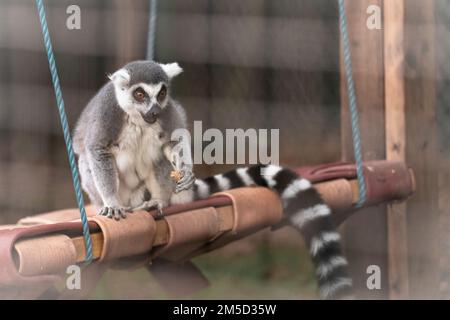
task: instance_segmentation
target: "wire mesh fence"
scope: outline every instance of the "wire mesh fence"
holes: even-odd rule
[[[340,97],[339,32],[337,2],[326,0],[166,0],[159,1],[156,24],[155,59],[161,62],[178,62],[185,72],[173,81],[173,96],[186,107],[191,128],[194,121],[202,121],[203,129],[214,128],[221,130],[239,128],[280,129],[280,163],[292,166],[336,161],[340,159]],[[46,60],[34,2],[1,0],[0,8],[0,223],[12,223],[25,215],[76,206],[69,168]],[[107,80],[106,74],[115,71],[128,61],[146,58],[149,5],[147,0],[114,0],[90,1],[46,0],[49,24],[71,129],[86,103]],[[440,143],[443,162],[449,158],[450,74],[449,64],[450,46],[450,4],[445,0],[436,0],[438,49],[437,102]],[[442,297],[450,297],[449,245],[450,223],[448,207],[446,175],[441,175],[441,203]],[[81,7],[81,30],[66,29],[66,7],[75,3]],[[199,177],[223,171],[235,165],[197,165],[195,171]]]
[[[280,158],[283,163],[293,166],[308,163],[332,161],[339,159],[339,96],[338,35],[336,7],[330,4],[327,9],[315,1],[279,1],[276,5],[271,1],[162,1],[158,6],[155,59],[162,62],[178,61],[186,72],[173,82],[173,94],[187,109],[191,126],[194,120],[202,121],[203,129],[251,128],[280,129]],[[2,104],[0,121],[1,139],[1,163],[0,204],[3,222],[11,222],[24,215],[75,205],[66,156],[46,62],[34,3],[2,1],[0,13],[1,23],[0,51],[2,68],[0,93]],[[65,27],[66,9],[73,2],[65,1],[47,1],[48,18],[70,124],[72,129],[79,114],[90,98],[106,80],[106,74],[117,69],[127,61],[145,58],[148,20],[148,1],[76,1],[81,9],[81,30],[70,30]],[[196,170],[200,176],[224,170],[224,166],[200,166]],[[317,144],[326,146],[319,154],[314,150]]]

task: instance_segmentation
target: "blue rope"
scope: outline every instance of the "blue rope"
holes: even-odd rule
[[[53,50],[49,33],[46,19],[44,6],[42,0],[36,0],[37,7],[46,50],[55,93],[62,127],[68,155],[72,174],[72,178],[76,196],[77,203],[81,214],[82,225],[86,251],[86,256],[85,263],[89,265],[92,261],[92,244],[88,226],[88,222],[83,199],[77,167],[75,161],[67,118],[66,116],[64,103],[60,86],[58,74],[54,57]]]
[[[150,6],[149,18],[148,31],[147,54],[147,60],[154,60],[155,42],[156,21],[157,13],[157,0],[150,0],[149,6]]]
[[[366,188],[363,167],[361,147],[361,142],[357,104],[354,85],[351,59],[350,46],[347,24],[347,20],[344,5],[344,0],[338,0],[339,6],[339,11],[340,29],[343,41],[343,49],[344,63],[347,85],[347,91],[349,102],[349,107],[351,115],[351,126],[352,132],[354,153],[359,191],[359,200],[356,206],[359,207],[366,201]]]

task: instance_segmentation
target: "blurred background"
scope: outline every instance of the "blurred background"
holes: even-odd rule
[[[156,27],[155,60],[162,62],[178,62],[185,71],[173,81],[173,96],[187,108],[190,123],[201,119],[204,128],[245,128],[280,129],[280,163],[290,167],[339,161],[341,157],[341,121],[340,44],[337,1],[321,0],[165,0],[158,2]],[[36,9],[34,1],[16,0],[0,0],[0,223],[13,223],[24,216],[76,206],[71,177]],[[146,58],[149,4],[147,0],[53,0],[45,1],[49,25],[69,121],[72,129],[85,104],[107,80],[106,74],[114,72],[127,62]],[[195,260],[214,285],[196,294],[195,298],[315,298],[315,283],[307,252],[297,234],[286,228],[275,232],[264,231]],[[439,166],[442,195],[439,199],[442,234],[448,234],[450,227],[448,221],[450,198],[446,195],[449,188],[450,167],[447,163],[450,146],[450,63],[450,2],[435,0],[436,36],[446,41],[438,41],[436,86],[439,150],[442,162]],[[162,298],[166,297],[147,273],[140,271],[121,273],[110,271],[93,298]],[[440,269],[441,297],[450,297],[448,287],[450,260],[445,253],[450,251],[450,241],[444,235],[440,241],[443,254]],[[81,7],[81,30],[67,30],[66,25],[66,8],[73,3]],[[197,176],[206,176],[229,169],[226,165],[196,165]],[[129,279],[142,282],[140,289],[126,287]]]

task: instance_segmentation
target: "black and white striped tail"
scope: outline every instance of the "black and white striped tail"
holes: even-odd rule
[[[308,180],[302,178],[294,171],[274,165],[256,165],[246,168],[241,168],[203,179],[196,179],[194,187],[194,192],[196,199],[204,199],[214,193],[244,186],[256,185],[270,188],[278,193],[282,200],[284,208],[284,213],[290,224],[302,234],[310,251],[311,256],[316,269],[316,273],[320,295],[326,299],[350,298],[352,293],[352,280],[348,277],[347,262],[342,253],[340,243],[340,237],[331,218],[331,210],[324,202]]]

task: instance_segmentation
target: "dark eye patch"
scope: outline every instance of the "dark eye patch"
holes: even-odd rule
[[[166,98],[167,94],[167,87],[164,85],[163,85],[160,90],[157,96],[158,103],[159,102],[161,102]]]
[[[133,92],[133,96],[135,100],[139,102],[143,102],[147,97],[147,92],[146,94],[145,90],[140,87],[137,87]]]

